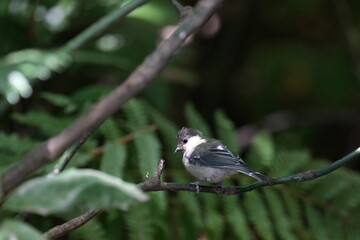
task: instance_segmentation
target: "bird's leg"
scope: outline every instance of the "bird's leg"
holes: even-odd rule
[[[198,181],[190,183],[190,185],[195,185],[196,187],[196,193],[199,194],[200,192],[200,186],[198,186],[202,183],[208,182],[205,180],[200,180],[202,181]]]

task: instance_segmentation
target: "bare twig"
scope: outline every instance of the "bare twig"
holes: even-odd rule
[[[352,160],[357,159],[360,155],[360,147],[354,151],[350,153],[342,158],[334,162],[328,166],[320,169],[314,170],[309,170],[305,172],[299,173],[292,175],[273,179],[271,183],[260,182],[256,182],[252,183],[242,186],[220,187],[216,186],[200,186],[200,192],[208,193],[212,193],[224,195],[231,195],[238,194],[254,190],[263,187],[267,186],[285,184],[295,182],[299,182],[310,181],[316,179],[320,177],[328,174],[334,171],[348,162]],[[152,178],[147,181],[138,185],[142,190],[146,192],[159,191],[188,191],[195,192],[197,191],[196,186],[188,184],[184,184],[165,182],[155,181]]]
[[[179,25],[176,31],[168,38],[163,41],[144,61],[141,65],[137,67],[124,83],[119,86],[107,96],[95,104],[90,111],[78,118],[75,122],[60,133],[44,142],[30,152],[19,162],[5,173],[2,178],[0,197],[2,199],[25,180],[28,176],[41,167],[51,162],[63,153],[67,149],[86,133],[92,131],[110,116],[120,109],[123,104],[142,90],[150,83],[165,66],[169,60],[188,37],[202,26],[216,10],[224,0],[200,0],[191,13]]]
[[[44,232],[44,237],[45,237],[49,239],[57,239],[71,231],[72,231],[80,227],[92,219],[102,211],[99,210],[93,210],[85,213],[61,225],[56,226],[52,228],[45,233]]]
[[[180,4],[177,0],[171,0],[172,5],[174,6],[177,11],[178,12],[180,21],[182,21],[189,13],[190,15],[190,13],[192,9],[190,6],[184,6]]]

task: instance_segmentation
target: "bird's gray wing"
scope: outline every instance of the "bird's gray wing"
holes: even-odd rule
[[[249,167],[245,163],[238,155],[229,150],[222,144],[215,147],[211,148],[206,151],[199,153],[195,151],[189,160],[192,164],[200,166],[218,168],[233,170],[242,171],[240,172],[247,171],[251,171]]]

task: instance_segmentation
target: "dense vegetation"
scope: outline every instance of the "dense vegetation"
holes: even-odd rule
[[[188,183],[195,180],[182,166],[180,154],[174,154],[176,132],[183,126],[189,126],[200,130],[207,136],[221,139],[229,148],[240,154],[252,168],[274,178],[325,166],[358,147],[359,139],[359,90],[360,76],[356,67],[360,64],[360,39],[356,38],[359,31],[357,11],[360,7],[357,1],[248,1],[228,0],[218,11],[207,27],[213,30],[212,35],[203,29],[188,43],[180,49],[153,83],[140,94],[126,103],[121,110],[103,123],[80,148],[60,175],[55,172],[76,146],[69,149],[59,158],[38,171],[2,203],[0,217],[0,239],[10,239],[12,233],[20,239],[43,239],[41,234],[54,227],[93,209],[104,210],[88,223],[66,235],[62,239],[266,239],[360,239],[360,182],[359,165],[355,162],[315,181],[267,187],[235,196],[220,196],[213,194],[163,191],[144,193],[136,186],[155,173],[159,159],[166,159],[162,180],[170,182]],[[73,45],[78,34],[102,17],[110,16],[120,5],[121,1],[84,2],[71,0],[49,1],[44,2],[9,0],[0,4],[1,53],[0,70],[0,174],[2,175],[38,144],[62,131],[123,81],[161,41],[164,30],[177,23],[177,13],[169,1],[151,1],[77,48]],[[254,180],[239,174],[226,181],[224,185],[242,185]],[[356,41],[349,41],[349,34],[354,34]]]

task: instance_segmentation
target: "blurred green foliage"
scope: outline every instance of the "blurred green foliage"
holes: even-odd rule
[[[181,49],[155,81],[139,97],[128,102],[119,113],[107,120],[80,149],[62,175],[47,177],[55,168],[62,164],[70,149],[55,162],[39,170],[3,207],[0,222],[0,239],[7,239],[16,232],[18,239],[42,239],[41,232],[70,219],[91,206],[108,210],[80,228],[68,234],[64,239],[271,239],[359,239],[360,200],[359,195],[360,177],[357,172],[343,168],[316,181],[271,187],[237,196],[196,195],[185,192],[161,192],[149,193],[149,202],[140,203],[125,194],[141,194],[133,183],[141,182],[153,174],[160,158],[166,159],[166,166],[162,177],[166,181],[186,183],[195,181],[183,168],[179,155],[173,155],[176,133],[181,126],[190,126],[201,130],[206,136],[219,138],[231,149],[242,154],[251,167],[273,177],[283,176],[323,166],[356,147],[359,141],[358,113],[359,85],[354,69],[357,60],[352,58],[340,25],[336,7],[329,1],[249,1],[227,0],[218,13],[220,30],[210,37],[202,31],[192,42]],[[82,31],[115,8],[130,1],[117,1],[111,0],[87,2],[68,0],[39,2],[33,1],[7,0],[0,3],[0,126],[0,175],[40,142],[58,133],[124,80],[161,41],[163,32],[176,24],[177,16],[173,7],[165,0],[151,1],[76,51],[64,51],[64,46]],[[358,1],[349,1],[355,34],[359,31],[359,15],[355,14],[360,7]],[[252,181],[247,176],[235,175],[224,185],[239,185]],[[25,221],[13,220],[23,210],[31,214]],[[121,186],[131,186],[131,190],[122,192],[114,189]],[[270,124],[272,114],[281,117],[276,118],[277,128]],[[18,194],[27,189],[31,190],[25,199]],[[85,167],[95,172],[88,180]],[[119,204],[126,204],[128,211],[119,210]],[[47,204],[38,201],[41,195]],[[196,1],[181,1],[193,5]]]

